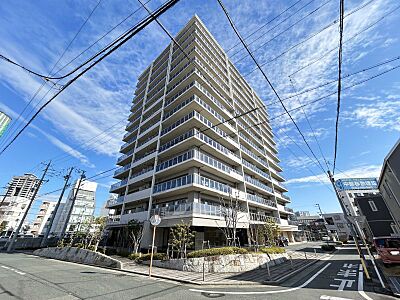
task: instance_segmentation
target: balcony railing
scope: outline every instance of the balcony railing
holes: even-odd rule
[[[114,190],[118,188],[127,184],[128,180],[127,178],[123,180],[112,185],[111,186],[110,190]]]
[[[153,168],[152,166],[147,168],[146,168],[138,172],[132,174],[130,178],[131,179],[137,177],[150,171],[154,169]]]
[[[107,201],[107,207],[110,206],[119,204],[123,203],[124,197],[125,196],[120,196],[116,199],[111,199]]]
[[[133,154],[134,150],[135,149],[132,149],[129,151],[125,154],[124,154],[118,158],[117,163],[118,163],[124,160],[129,157],[129,156]]]
[[[154,185],[153,193],[158,193],[179,187],[194,183],[199,184],[208,188],[214,189],[214,190],[228,194],[232,194],[232,188],[228,185],[208,178],[197,174],[190,174],[184,176],[163,182]]]
[[[263,171],[257,167],[246,160],[242,158],[242,162],[245,166],[249,168],[260,175],[266,178],[271,179],[271,176],[267,173]]]
[[[265,160],[261,158],[256,155],[251,151],[244,146],[242,145],[240,145],[242,151],[244,152],[257,161],[262,165],[263,165],[263,166],[268,168],[268,164]]]
[[[272,188],[263,183],[258,180],[251,177],[247,175],[245,175],[245,181],[254,185],[260,188],[269,192],[273,193],[273,192]]]
[[[271,200],[263,198],[263,197],[256,195],[251,194],[247,194],[247,199],[251,201],[257,202],[261,204],[276,208],[277,207],[276,203]]]
[[[257,213],[250,213],[250,220],[254,221],[267,222],[271,222],[279,224],[280,222],[279,218],[273,216],[269,216]]]
[[[137,137],[136,136],[132,138],[121,146],[121,150],[127,147],[133,142],[135,141]]]
[[[116,176],[126,171],[127,170],[129,170],[130,166],[130,164],[129,164],[125,165],[126,166],[120,168],[115,171],[114,176]]]
[[[179,217],[183,215],[189,215],[198,214],[210,216],[223,217],[223,208],[220,206],[211,205],[199,203],[181,203],[183,204],[172,205],[165,207],[152,209],[151,212],[152,215],[157,214],[164,217],[168,217],[175,216]]]
[[[294,213],[294,210],[291,208],[285,206],[284,209],[286,211],[292,213]]]

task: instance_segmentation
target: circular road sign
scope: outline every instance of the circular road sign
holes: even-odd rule
[[[159,225],[161,221],[161,217],[158,215],[154,215],[150,218],[150,222],[153,226],[157,226]]]

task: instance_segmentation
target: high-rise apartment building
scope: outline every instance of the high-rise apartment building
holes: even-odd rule
[[[48,201],[43,201],[39,208],[39,210],[30,230],[31,233],[35,236],[37,236],[46,232],[47,227],[49,218],[54,213],[55,205],[56,207],[56,202]]]
[[[11,118],[7,115],[4,113],[0,111],[0,137],[1,137],[7,128],[10,122],[11,122]]]
[[[147,220],[154,214],[161,214],[162,220],[157,230],[157,247],[166,247],[169,237],[169,228],[182,221],[190,224],[196,233],[196,247],[206,240],[213,245],[223,245],[226,241],[220,228],[225,225],[220,202],[233,198],[239,201],[241,208],[238,220],[238,234],[241,244],[248,243],[248,224],[262,224],[270,220],[278,224],[281,233],[293,242],[293,231],[297,230],[289,218],[294,212],[286,206],[291,199],[283,193],[288,192],[284,185],[268,113],[263,102],[239,73],[226,54],[198,17],[194,16],[178,34],[176,40],[190,58],[190,62],[174,42],[170,44],[139,77],[128,123],[117,163],[120,167],[113,176],[120,181],[112,185],[110,191],[119,195],[117,199],[109,201],[107,207],[115,210],[115,215],[109,218],[108,228],[115,233],[131,219],[142,221]],[[150,234],[146,234],[141,247],[148,247]]]
[[[85,180],[80,183],[77,180],[72,188],[64,205],[58,209],[51,231],[52,234],[57,235],[61,234],[67,222],[65,233],[68,234],[85,229],[93,217],[95,206],[95,196],[98,183]],[[72,205],[73,205],[69,219],[67,214],[70,210]],[[73,200],[76,194],[75,203]]]
[[[34,193],[39,187],[39,179],[35,175],[31,174],[26,174],[22,176],[14,176],[6,189],[5,193],[0,201],[0,224],[5,224],[5,230],[7,234],[11,234],[13,230],[17,228],[25,212],[28,207],[29,202]]]

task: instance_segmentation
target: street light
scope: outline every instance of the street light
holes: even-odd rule
[[[320,215],[324,222],[324,227],[325,225],[326,232],[328,239],[330,238],[329,236],[329,232],[327,228],[328,223],[327,222],[324,216],[323,217],[323,213],[321,209],[320,204],[318,204],[318,203],[314,205],[317,207],[318,207],[320,214]],[[328,240],[326,241],[329,246],[329,240]]]

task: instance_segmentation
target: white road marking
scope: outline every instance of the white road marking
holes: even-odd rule
[[[9,270],[21,275],[25,275],[27,273],[21,272],[18,270],[11,268],[7,266],[3,266],[3,264],[1,267]]]
[[[363,289],[363,268],[361,264],[360,263],[359,269],[358,286],[358,292],[364,299],[369,300],[374,300],[366,294]]]
[[[327,263],[326,265],[311,277],[305,282],[299,286],[293,288],[285,289],[270,291],[263,291],[243,292],[221,291],[202,290],[198,289],[189,289],[189,291],[201,293],[215,294],[219,294],[240,295],[252,295],[265,294],[269,294],[282,293],[295,291],[305,287],[309,284],[327,268],[331,265],[331,263]]]
[[[337,297],[333,296],[321,295],[320,299],[323,300],[352,300],[354,299],[347,298]]]
[[[343,291],[345,287],[352,287],[352,286],[355,281],[356,280],[344,279],[338,278],[334,278],[334,281],[340,281],[340,284],[330,284],[331,287],[335,287],[339,288],[336,290],[340,291]]]

